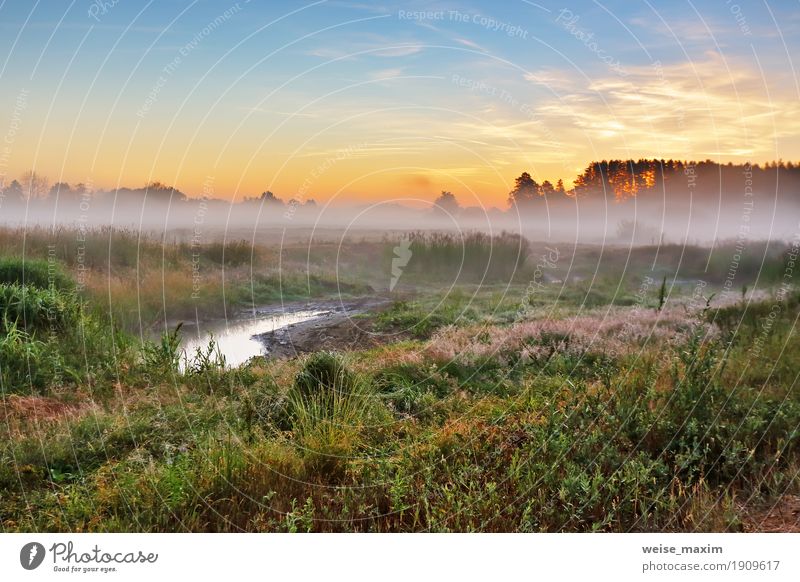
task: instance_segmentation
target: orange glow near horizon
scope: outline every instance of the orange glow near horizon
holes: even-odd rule
[[[443,189],[453,192],[462,204],[504,207],[515,178],[527,170],[538,182],[563,180],[567,189],[590,162],[598,160],[654,158],[741,163],[800,159],[800,104],[784,71],[772,71],[773,84],[765,89],[763,72],[745,59],[708,51],[692,62],[626,67],[626,77],[595,68],[590,83],[575,70],[543,68],[525,73],[507,66],[493,83],[519,98],[511,100],[457,83],[447,76],[403,79],[389,69],[368,72],[367,79],[329,92],[288,90],[255,100],[250,89],[227,88],[216,99],[200,90],[183,95],[177,82],[169,83],[147,114],[136,115],[147,88],[120,94],[120,102],[112,109],[106,94],[91,97],[91,110],[76,97],[53,99],[48,85],[32,85],[20,110],[20,126],[0,176],[7,183],[33,168],[52,182],[89,183],[95,190],[139,186],[155,180],[174,186],[192,197],[208,195],[224,199],[240,199],[270,190],[283,200],[312,198],[319,202],[364,202],[409,198],[432,201]],[[476,79],[502,65],[493,57],[470,55],[470,66]],[[616,185],[621,197],[631,196],[655,177],[644,176]],[[392,59],[412,58],[410,54],[397,54]],[[170,102],[167,90],[179,92]],[[15,95],[5,99],[13,109]]]

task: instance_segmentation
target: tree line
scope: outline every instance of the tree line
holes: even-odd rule
[[[526,171],[515,179],[515,185],[509,194],[508,201],[510,206],[524,207],[543,202],[550,198],[581,198],[603,196],[622,203],[630,198],[667,195],[672,199],[676,197],[722,198],[741,196],[743,192],[788,196],[796,200],[800,199],[800,163],[777,161],[761,165],[748,163],[736,164],[731,163],[721,164],[710,160],[698,161],[688,161],[656,159],[623,160],[606,160],[590,163],[573,181],[573,186],[567,190],[560,178],[555,186],[547,179],[540,184]]]

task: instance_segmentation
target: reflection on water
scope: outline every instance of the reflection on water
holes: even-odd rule
[[[217,344],[220,351],[225,357],[227,365],[234,367],[242,364],[252,357],[266,354],[263,344],[252,336],[269,332],[313,319],[329,313],[327,310],[306,310],[257,316],[252,318],[223,321],[201,322],[199,328],[195,325],[184,325],[182,346],[185,350],[190,362],[198,348],[206,350],[212,337]]]

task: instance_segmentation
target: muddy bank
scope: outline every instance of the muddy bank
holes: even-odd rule
[[[353,300],[325,302],[313,302],[302,305],[303,310],[321,312],[317,317],[264,333],[254,335],[253,339],[259,341],[268,357],[287,358],[320,350],[343,350],[367,348],[381,343],[379,334],[375,334],[368,320],[358,316],[387,307],[392,301],[382,297],[369,297]]]

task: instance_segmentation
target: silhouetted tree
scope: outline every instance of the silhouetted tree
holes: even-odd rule
[[[513,206],[525,206],[537,200],[541,194],[540,187],[528,172],[523,172],[515,181],[515,188],[509,194],[509,204]]]
[[[434,210],[439,212],[453,215],[458,213],[460,209],[460,206],[455,196],[451,192],[443,190],[434,202]]]
[[[56,182],[50,189],[48,193],[48,198],[57,199],[69,194],[73,192],[69,184],[65,182]]]
[[[32,169],[21,176],[21,182],[24,194],[29,199],[36,199],[43,198],[46,194],[48,190],[48,186],[49,182],[47,178],[38,174]]]
[[[148,198],[166,202],[172,200],[185,201],[188,197],[184,193],[173,187],[162,183],[158,181],[153,181],[144,186],[144,191]]]
[[[266,191],[261,194],[259,198],[263,203],[274,204],[283,204],[283,201],[275,196],[271,191]]]
[[[20,202],[24,200],[24,191],[22,185],[17,180],[13,180],[3,191],[4,197],[6,202],[12,203],[16,203]]]

